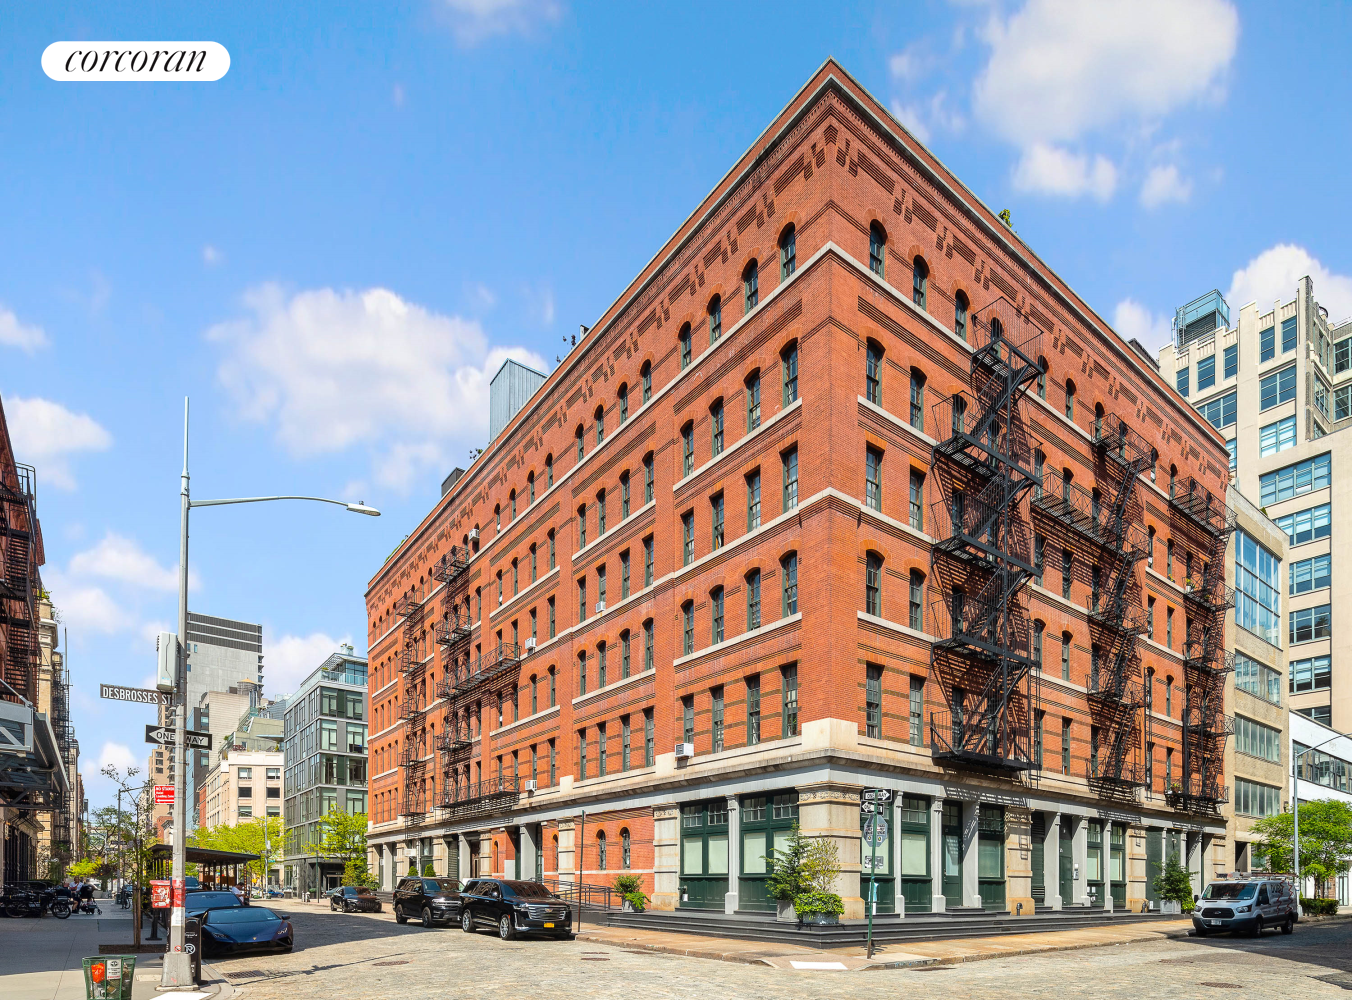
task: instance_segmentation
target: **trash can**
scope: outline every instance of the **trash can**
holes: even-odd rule
[[[87,1000],[131,1000],[133,987],[136,959],[135,955],[105,955],[84,958],[83,963]]]

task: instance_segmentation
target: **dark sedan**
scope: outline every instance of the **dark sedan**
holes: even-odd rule
[[[502,940],[511,940],[520,934],[535,933],[564,938],[572,938],[570,904],[540,883],[500,879],[478,879],[467,883],[461,891],[461,928],[471,934],[480,925],[495,926]]]
[[[332,910],[336,911],[340,909],[344,912],[382,912],[382,903],[373,891],[366,887],[358,887],[344,886],[332,891],[329,895]]]
[[[256,948],[276,948],[289,953],[294,946],[294,932],[288,916],[278,914],[267,907],[252,906],[207,910],[202,915],[201,935],[205,954]]]

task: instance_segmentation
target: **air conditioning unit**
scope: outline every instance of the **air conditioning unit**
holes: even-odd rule
[[[606,609],[606,601],[598,601],[595,605],[595,613],[599,614],[604,612]]]
[[[536,791],[537,783],[535,779],[529,779],[524,782],[524,790],[527,792],[532,793]]]
[[[469,532],[468,538],[471,543],[476,543],[480,540],[479,528],[472,528]]]
[[[694,754],[694,748],[693,743],[683,743],[675,744],[675,756],[677,760],[693,758]]]
[[[537,641],[535,637],[528,637],[524,643],[524,649],[528,652],[533,652],[537,647]]]

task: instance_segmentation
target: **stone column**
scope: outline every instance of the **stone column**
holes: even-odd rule
[[[1199,895],[1204,887],[1204,860],[1203,835],[1199,833],[1187,833],[1186,839],[1185,855],[1187,859],[1186,864],[1191,875],[1194,895]]]
[[[1032,895],[1032,846],[1031,811],[1025,806],[1006,806],[1005,811],[1005,846],[1006,906],[1012,914],[1031,916],[1035,911],[1035,902]]]
[[[1127,881],[1126,908],[1132,912],[1145,912],[1147,908],[1146,889],[1146,839],[1147,833],[1145,827],[1129,824],[1126,833],[1126,877]]]
[[[471,869],[471,857],[469,836],[461,833],[457,836],[458,852],[458,868],[460,873],[459,877],[463,880],[474,877],[475,873]]]
[[[891,868],[893,873],[894,897],[894,911],[899,918],[905,918],[906,914],[905,900],[902,889],[901,840],[899,822],[901,818],[901,793],[898,789],[893,795],[888,812],[891,835]]]
[[[519,827],[520,851],[518,862],[518,878],[530,880],[535,879],[537,852],[541,849],[541,845],[536,842],[539,827],[534,824],[527,824]]]
[[[833,840],[838,847],[841,870],[835,882],[834,891],[842,898],[844,910],[841,919],[862,919],[866,916],[864,902],[860,894],[860,843],[859,820],[860,786],[822,782],[799,787],[799,826],[805,836]]]
[[[935,913],[945,912],[947,903],[943,890],[943,873],[944,859],[942,822],[944,803],[943,797],[935,797],[931,806],[930,829],[930,866],[932,886],[932,900],[931,911]]]
[[[1072,817],[1074,824],[1072,842],[1072,854],[1074,869],[1073,886],[1076,905],[1090,906],[1087,881],[1087,823],[1084,817]]]
[[[963,802],[962,811],[963,818],[962,839],[962,893],[963,905],[979,908],[982,906],[978,873],[978,855],[977,842],[978,838],[979,802]]]
[[[653,843],[654,847],[654,883],[651,903],[652,909],[675,910],[680,902],[679,879],[679,832],[680,816],[679,807],[672,803],[654,807]]]
[[[1064,902],[1060,894],[1060,826],[1062,819],[1061,813],[1047,813],[1047,819],[1043,851],[1043,878],[1045,890],[1045,903],[1057,912],[1063,908]]]
[[[728,815],[728,889],[725,895],[725,914],[734,914],[738,907],[739,894],[740,854],[741,844],[739,803],[736,794],[726,795]]]
[[[559,849],[558,854],[558,878],[560,882],[575,882],[580,881],[577,874],[577,866],[575,862],[575,844],[576,822],[571,818],[561,818],[558,822]]]

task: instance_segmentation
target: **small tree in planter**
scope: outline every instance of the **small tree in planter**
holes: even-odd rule
[[[424,863],[422,873],[423,876],[435,876],[435,869],[433,863],[429,861]]]
[[[800,873],[807,888],[794,898],[794,908],[800,920],[807,923],[822,924],[835,923],[843,910],[843,900],[833,890],[836,878],[840,873],[839,847],[835,841],[822,838],[811,840],[800,866]]]
[[[613,882],[613,888],[621,895],[623,902],[623,909],[627,912],[643,912],[649,900],[648,896],[642,892],[642,886],[641,879],[636,875],[618,875]]]
[[[1190,913],[1194,907],[1194,892],[1190,872],[1180,862],[1177,855],[1171,854],[1166,858],[1154,883],[1154,888],[1165,902],[1177,903],[1183,913]]]
[[[767,867],[766,887],[768,894],[778,902],[777,920],[796,921],[795,899],[809,888],[803,869],[803,864],[813,842],[803,835],[795,823],[782,848],[773,849],[764,857]]]

